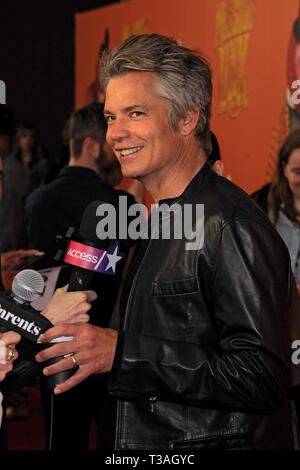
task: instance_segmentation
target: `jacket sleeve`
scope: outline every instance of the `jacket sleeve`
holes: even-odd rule
[[[124,332],[120,333],[113,368],[110,379],[110,392],[116,395],[136,399],[156,398],[186,404],[227,410],[258,413],[271,411],[279,407],[289,382],[289,368],[288,311],[290,266],[287,252],[277,233],[271,227],[241,219],[226,225],[222,230],[217,249],[209,263],[203,263],[199,257],[199,276],[206,270],[210,272],[205,281],[200,282],[201,289],[205,289],[206,297],[210,299],[209,319],[215,332],[215,342],[204,341],[198,342],[170,341],[166,331],[165,338],[159,337],[162,333],[157,331],[157,337]],[[201,319],[199,315],[199,329]]]

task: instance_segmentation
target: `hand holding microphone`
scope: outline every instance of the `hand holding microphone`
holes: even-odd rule
[[[42,343],[48,343],[61,336],[73,339],[69,341],[61,342],[40,352],[36,357],[37,362],[49,361],[60,356],[61,360],[45,368],[43,373],[49,378],[62,373],[72,367],[80,366],[73,375],[54,389],[54,393],[61,393],[75,386],[91,374],[107,372],[111,369],[115,353],[118,334],[116,330],[105,328],[105,329],[88,324],[84,325],[67,324],[61,324],[44,333]],[[100,273],[112,276],[116,274],[124,256],[119,250],[118,241],[109,239],[99,240],[96,233],[97,217],[97,210],[101,202],[95,201],[88,206],[83,215],[79,231],[79,240],[70,240],[64,254],[64,261],[74,266],[72,272],[70,283],[68,291],[76,291],[88,288],[95,274]],[[59,383],[55,378],[53,383],[57,385]]]
[[[2,338],[6,346],[3,350],[3,357],[10,358],[10,363],[18,357],[15,347],[16,339],[20,340],[21,336],[29,340],[24,354],[24,344],[19,352],[19,359],[13,370],[1,386],[1,390],[8,394],[12,394],[35,377],[41,373],[41,366],[35,362],[34,355],[39,347],[33,343],[40,343],[41,335],[56,324],[63,322],[65,325],[69,322],[85,322],[89,320],[88,312],[90,308],[90,302],[96,298],[96,293],[92,291],[82,292],[67,292],[67,286],[57,290],[49,303],[41,313],[31,308],[30,303],[43,293],[44,281],[39,272],[32,270],[25,270],[18,273],[13,280],[12,291],[0,292],[0,331],[5,331]],[[13,368],[11,363],[2,367],[0,362],[0,379],[2,370],[6,373]]]
[[[69,286],[67,285],[62,288],[58,288],[48,304],[41,313],[44,316],[54,325],[57,325],[63,323],[84,323],[89,321],[89,315],[86,313],[90,310],[92,301],[96,300],[97,294],[93,290],[70,292],[68,290]]]
[[[118,335],[118,331],[107,328],[102,328],[89,324],[60,324],[49,330],[43,335],[42,342],[52,346],[39,352],[36,357],[37,362],[44,362],[56,357],[60,356],[61,360],[51,365],[47,365],[43,371],[47,378],[51,381],[51,377],[59,376],[70,369],[79,366],[75,374],[64,381],[54,381],[54,393],[57,394],[65,392],[81,382],[90,375],[108,372],[111,370],[115,354]],[[59,336],[72,337],[74,340],[58,343],[53,346],[50,342]],[[75,363],[73,358],[75,352]]]
[[[87,291],[67,292],[68,286],[57,290],[49,303],[42,312],[43,315],[55,325],[72,323],[73,324],[84,323],[90,321],[87,312],[91,307],[90,301],[91,302],[97,299],[97,294],[93,291]],[[48,365],[58,362],[66,357],[70,357],[69,364],[66,370],[46,378],[45,382],[47,387],[53,388],[58,384],[68,379],[75,371],[76,365],[77,367],[75,354],[73,351],[66,356],[62,355],[53,358],[48,361]],[[55,344],[73,340],[73,336],[60,336],[52,339],[45,347],[48,348]],[[38,339],[41,344],[43,340],[43,335]]]
[[[68,285],[57,290],[51,300],[41,313],[33,309],[30,305],[36,298],[43,294],[44,285],[44,281],[40,273],[29,268],[18,273],[15,277],[12,284],[12,291],[4,292],[0,293],[0,330],[5,331],[13,330],[33,342],[38,342],[40,335],[55,324],[72,322],[86,322],[90,319],[87,313],[91,306],[90,302],[96,299],[97,295],[94,291],[78,292],[67,292]]]

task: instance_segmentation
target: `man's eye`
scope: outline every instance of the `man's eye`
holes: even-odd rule
[[[131,113],[131,117],[136,118],[141,116],[145,114],[144,113],[140,111],[134,111]]]
[[[112,122],[115,118],[115,117],[110,115],[106,115],[105,118],[105,119],[108,124]]]

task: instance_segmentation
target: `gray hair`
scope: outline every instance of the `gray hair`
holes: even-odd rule
[[[172,38],[156,34],[133,35],[111,51],[105,51],[100,62],[100,79],[105,88],[112,77],[125,75],[130,72],[152,72],[158,77],[158,96],[166,100],[171,104],[168,117],[171,127],[176,131],[178,119],[183,116],[186,111],[191,109],[195,110],[199,109],[200,113],[195,132],[196,137],[202,144],[204,150],[209,155],[211,151],[210,129],[209,124],[211,112],[212,85],[210,68],[206,60],[198,53],[182,46]]]

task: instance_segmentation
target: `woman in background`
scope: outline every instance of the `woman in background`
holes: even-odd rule
[[[45,175],[46,165],[46,159],[43,151],[41,145],[38,144],[35,128],[29,123],[25,123],[17,128],[14,145],[12,153],[12,158],[17,160],[23,169],[29,184],[28,190],[31,191],[40,185],[43,181]]]
[[[5,252],[20,249],[25,249],[29,247],[24,217],[25,205],[26,198],[30,193],[34,189],[41,185],[45,176],[46,168],[46,160],[36,137],[36,132],[32,125],[26,123],[18,127],[15,137],[12,153],[3,159],[3,168],[4,174],[2,203],[0,209],[0,252]]]
[[[287,137],[280,150],[275,177],[273,182],[266,185],[258,191],[252,194],[252,198],[256,201],[267,214],[273,224],[283,239],[288,248],[291,260],[292,271],[299,289],[300,283],[300,130],[296,130]]]

